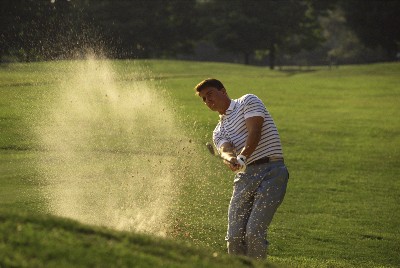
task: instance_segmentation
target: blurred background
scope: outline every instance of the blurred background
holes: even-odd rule
[[[400,60],[400,1],[396,0],[364,1],[358,0],[209,0],[49,0],[1,0],[0,5],[0,58],[2,62],[27,61],[36,61],[81,58],[90,50],[109,58],[124,59],[180,59],[185,60],[230,62],[264,66],[268,66],[272,69],[288,65],[301,67],[315,65],[337,66],[341,64],[354,64]]]

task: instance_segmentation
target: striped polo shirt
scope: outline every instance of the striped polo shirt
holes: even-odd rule
[[[246,161],[247,165],[256,160],[268,156],[272,156],[283,157],[283,154],[279,134],[273,120],[262,101],[256,96],[252,94],[247,94],[236,100],[231,100],[230,106],[226,111],[224,115],[220,115],[220,120],[213,132],[213,140],[216,147],[219,151],[222,144],[229,142],[233,145],[237,153],[240,153],[245,146],[248,133],[245,123],[245,119],[256,116],[262,116],[264,120],[262,128],[261,138],[256,149]]]

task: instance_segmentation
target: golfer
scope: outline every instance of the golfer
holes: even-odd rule
[[[265,259],[268,245],[267,236],[267,229],[278,207],[282,202],[285,195],[289,174],[284,162],[280,138],[273,120],[263,103],[257,96],[250,94],[245,95],[238,99],[230,99],[224,85],[217,79],[206,79],[198,84],[195,88],[197,95],[200,96],[209,109],[219,113],[220,120],[213,132],[213,142],[227,166],[236,173],[234,177],[234,185],[228,213],[228,227],[226,239],[229,254],[243,255],[258,259]]]

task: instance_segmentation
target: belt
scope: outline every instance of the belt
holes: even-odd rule
[[[256,160],[247,165],[248,166],[262,164],[273,162],[282,161],[284,161],[284,158],[283,157],[279,157],[273,156],[271,157],[266,157],[259,159]]]

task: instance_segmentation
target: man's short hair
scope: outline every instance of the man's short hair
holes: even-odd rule
[[[196,93],[197,94],[202,90],[208,87],[212,87],[218,89],[216,90],[220,90],[224,89],[224,86],[221,81],[218,80],[213,78],[209,78],[202,81],[195,87]]]

